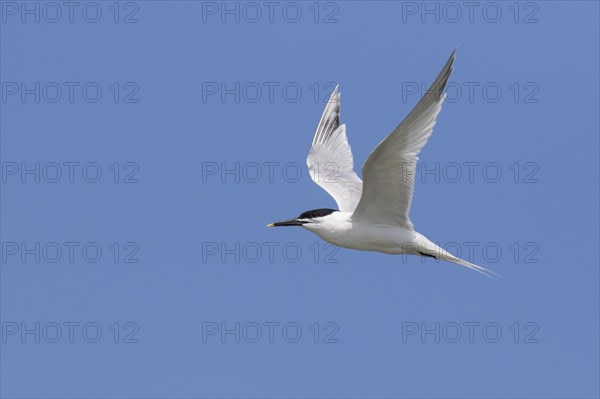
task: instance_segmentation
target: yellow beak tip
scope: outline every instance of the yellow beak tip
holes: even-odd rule
[[[271,223],[266,226],[268,227],[274,227],[274,225],[275,224]]]

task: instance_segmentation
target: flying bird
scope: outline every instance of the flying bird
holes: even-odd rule
[[[355,172],[352,152],[346,134],[346,125],[340,123],[340,93],[337,85],[331,95],[318,125],[307,160],[310,175],[313,181],[333,197],[340,210],[323,208],[307,211],[293,219],[272,223],[267,227],[284,226],[299,226],[317,235],[322,239],[336,246],[365,251],[374,251],[389,254],[410,254],[453,262],[479,272],[489,277],[499,276],[494,272],[454,256],[415,230],[408,215],[413,195],[417,156],[430,137],[445,98],[444,90],[453,68],[455,56],[454,51],[443,68],[425,94],[404,120],[371,153],[362,168],[363,182]]]

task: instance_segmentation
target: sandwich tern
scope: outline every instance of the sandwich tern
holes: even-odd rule
[[[362,168],[363,182],[355,172],[353,165],[353,156],[347,139],[345,124],[340,124],[340,93],[336,85],[325,108],[317,128],[307,160],[310,175],[313,181],[333,197],[340,210],[322,208],[308,211],[293,219],[272,223],[267,227],[284,226],[300,226],[336,246],[366,251],[374,251],[390,254],[411,254],[453,262],[477,271],[489,277],[499,276],[494,272],[454,256],[416,231],[409,217],[409,212],[413,194],[417,156],[431,135],[443,102],[446,96],[443,92],[453,68],[455,56],[454,51],[445,65],[425,94],[404,120],[371,153]],[[335,168],[335,175],[331,176],[331,166]]]

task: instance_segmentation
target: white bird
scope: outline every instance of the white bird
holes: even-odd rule
[[[340,209],[319,209],[308,211],[293,219],[269,224],[268,227],[281,226],[301,226],[329,243],[346,248],[390,254],[409,254],[423,256],[457,263],[490,277],[499,276],[494,272],[454,256],[415,230],[409,214],[413,193],[417,156],[430,137],[445,96],[443,92],[452,71],[455,56],[454,51],[434,82],[412,111],[372,152],[363,166],[362,171],[364,182],[358,177],[353,168],[353,156],[347,139],[345,123],[340,125],[340,95],[337,85],[326,106],[317,128],[307,160],[309,171],[313,181],[331,195]]]

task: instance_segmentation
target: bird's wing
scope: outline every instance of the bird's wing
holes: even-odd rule
[[[307,160],[310,175],[313,181],[333,197],[342,212],[353,212],[360,200],[362,188],[362,182],[353,169],[353,156],[347,139],[345,124],[340,125],[339,121],[340,105],[340,94],[337,85],[326,106],[317,128]]]
[[[368,158],[362,169],[364,184],[362,196],[353,216],[357,220],[363,218],[373,222],[396,225],[412,230],[413,226],[409,218],[409,211],[413,194],[414,180],[416,169],[417,155],[426,143],[431,134],[445,97],[443,91],[451,73],[454,60],[454,51],[444,67],[426,93],[415,107],[393,132],[378,145]]]

